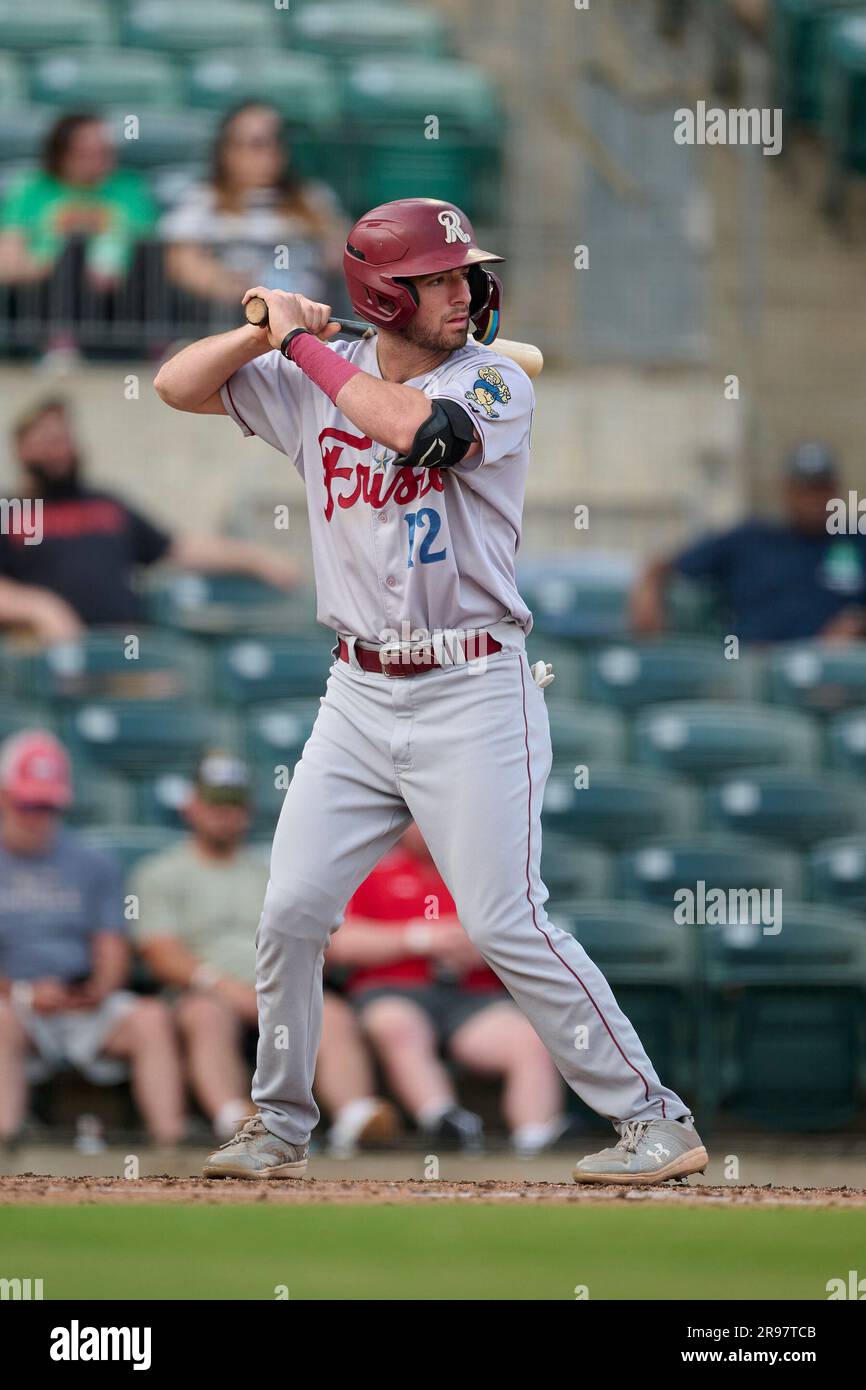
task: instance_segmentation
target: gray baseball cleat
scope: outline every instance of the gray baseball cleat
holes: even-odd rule
[[[704,1171],[708,1162],[708,1154],[694,1128],[679,1121],[654,1120],[649,1122],[633,1122],[626,1125],[617,1144],[580,1160],[573,1171],[573,1181],[588,1183],[632,1184],[652,1184]]]
[[[234,1137],[209,1156],[202,1169],[203,1176],[209,1178],[236,1177],[249,1179],[300,1178],[306,1172],[308,1157],[308,1145],[292,1145],[267,1130],[261,1117],[258,1113],[246,1120]]]

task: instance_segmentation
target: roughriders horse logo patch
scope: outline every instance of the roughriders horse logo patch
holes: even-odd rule
[[[344,510],[352,508],[360,501],[379,511],[392,501],[397,506],[409,505],[431,492],[444,492],[445,485],[441,470],[435,467],[414,469],[406,466],[385,471],[375,468],[371,462],[349,461],[341,462],[346,449],[372,457],[372,441],[369,437],[356,435],[340,429],[324,429],[319,436],[323,467],[323,480],[325,492],[325,517],[330,523],[336,506]]]

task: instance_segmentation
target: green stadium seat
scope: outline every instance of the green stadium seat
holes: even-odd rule
[[[409,125],[414,131],[434,112],[440,124],[440,133],[456,129],[465,135],[480,134],[488,137],[490,132],[501,127],[503,118],[494,84],[486,72],[472,63],[403,55],[398,58],[377,57],[360,61],[350,67],[344,78],[343,99],[345,110],[352,114],[353,122],[368,125]]]
[[[190,773],[203,752],[208,747],[239,747],[239,731],[231,714],[208,707],[153,700],[148,702],[103,700],[83,704],[63,717],[61,727],[63,735],[70,745],[96,765],[134,777],[147,777],[163,772]]]
[[[205,696],[208,684],[208,666],[204,657],[192,643],[173,634],[143,628],[134,635],[138,644],[137,655],[128,655],[130,636],[124,629],[91,631],[80,639],[56,644],[32,656],[22,677],[26,690],[34,697],[59,702],[78,701],[95,698],[166,701],[176,698]]]
[[[287,700],[252,705],[244,716],[244,743],[247,756],[251,762],[264,766],[287,765],[291,767],[298,759],[311,732],[320,707],[319,699]]]
[[[181,164],[186,167],[197,161],[200,167],[209,160],[215,132],[215,120],[210,112],[136,106],[135,113],[138,123],[133,136],[128,135],[129,106],[108,110],[106,116],[117,142],[118,156],[123,167],[150,170]]]
[[[448,51],[445,26],[442,19],[433,9],[367,2],[363,0],[343,0],[342,4],[323,1],[317,4],[303,7],[294,12],[292,22],[284,32],[285,42],[294,49],[304,49],[346,62],[371,54],[378,56],[393,54],[406,58],[444,56]]]
[[[829,760],[832,766],[861,776],[866,775],[866,707],[836,716],[830,721],[828,732]]]
[[[657,904],[673,910],[679,900],[674,895],[681,889],[697,890],[698,883],[703,882],[707,889],[754,889],[779,889],[785,897],[800,898],[803,891],[801,865],[795,854],[774,844],[719,834],[660,837],[620,854],[616,863],[616,883],[618,891],[623,897]]]
[[[808,864],[809,895],[812,900],[827,903],[859,913],[866,913],[866,836],[837,839],[816,845],[809,855]]]
[[[611,893],[613,886],[613,860],[610,853],[597,846],[585,844],[566,835],[545,830],[542,843],[541,877],[550,894],[551,902],[603,898]],[[549,905],[549,910],[555,917],[555,909]]]
[[[707,779],[742,767],[779,766],[803,769],[815,768],[820,762],[820,735],[811,717],[802,713],[753,704],[705,701],[676,703],[650,707],[640,712],[634,723],[634,745],[638,762],[664,768],[669,772],[698,779]]]
[[[575,789],[573,777],[554,770],[548,781],[543,804],[543,821],[546,828],[612,847],[621,847],[653,835],[682,833],[695,827],[699,807],[693,789],[671,778],[639,769],[593,766],[589,768],[589,786]]]
[[[333,661],[331,645],[327,637],[308,639],[262,635],[228,640],[219,647],[215,661],[215,691],[219,699],[234,705],[285,699],[321,697],[324,693],[329,671]]]
[[[134,817],[134,795],[131,785],[121,777],[111,772],[94,767],[79,747],[71,746],[70,750],[72,766],[73,804],[65,814],[65,820],[74,827],[101,827],[128,824]]]
[[[819,714],[833,713],[843,709],[866,704],[866,642],[842,646],[813,643],[799,643],[777,650],[765,657],[765,697],[776,703],[793,706]]]
[[[315,613],[315,597],[311,591],[300,587],[287,592],[249,576],[225,574],[176,573],[154,577],[148,597],[151,620],[158,625],[196,634],[222,636],[238,632],[285,631],[308,626]]]
[[[0,742],[13,735],[27,729],[55,730],[55,720],[51,710],[34,702],[26,702],[0,697]]]
[[[113,36],[113,19],[102,0],[40,0],[36,3],[23,3],[19,0],[0,0],[0,32],[4,48],[34,52],[50,46],[96,45],[109,43]]]
[[[458,204],[474,221],[486,220],[495,221],[500,217],[501,190],[500,186],[501,162],[497,143],[493,138],[482,149],[477,141],[446,132],[436,141],[426,139],[420,124],[416,131],[355,129],[346,147],[346,156],[350,162],[349,174],[341,179],[347,202],[355,213],[383,203],[411,196],[435,197]]]
[[[625,722],[619,712],[596,705],[575,704],[547,696],[547,707],[553,752],[554,764],[564,771],[578,764],[589,764],[594,757],[609,765],[619,765],[625,757],[627,737]],[[555,683],[547,690],[555,690]]]
[[[176,105],[180,95],[180,83],[169,61],[160,53],[139,52],[124,48],[96,49],[53,49],[40,54],[34,63],[31,82],[32,100],[70,109],[90,109],[122,104],[128,113],[138,114],[141,106],[163,106]]]
[[[57,115],[56,111],[46,106],[31,105],[7,106],[0,104],[0,156],[5,164],[34,163],[38,160],[47,134]]]
[[[340,116],[339,95],[332,66],[326,58],[309,53],[295,54],[267,49],[253,54],[233,48],[207,52],[193,62],[189,73],[188,98],[191,105],[224,111],[250,100],[266,102],[279,110],[288,123],[317,130],[330,129],[338,123]]]
[[[659,1072],[687,1096],[692,1086],[692,1068],[694,1019],[691,998],[693,973],[691,929],[675,924],[670,914],[646,905],[612,900],[561,905],[551,917],[555,924],[572,933],[607,978],[615,992],[617,1001],[635,1028]]]
[[[616,637],[626,632],[627,606],[631,575],[620,566],[569,566],[564,563],[541,564],[528,562],[520,566],[519,583],[520,591],[533,615],[534,627],[539,635],[580,640]]]
[[[786,121],[814,125],[821,119],[826,83],[825,69],[829,57],[828,48],[829,31],[844,12],[863,6],[863,0],[774,0],[770,28],[770,53],[773,70],[774,98],[772,104],[782,107]]]
[[[706,814],[711,825],[742,835],[766,836],[796,846],[804,847],[825,839],[851,834],[866,828],[866,802],[861,784],[838,774],[815,774],[777,769],[753,769],[729,776],[706,791]]]
[[[279,38],[279,18],[272,4],[257,5],[241,0],[207,0],[206,6],[199,0],[133,0],[126,13],[123,29],[124,42],[132,46],[180,54],[198,54],[204,49],[234,47],[241,52],[251,52],[271,46]]]
[[[703,1077],[715,1094],[703,1096],[706,1107],[723,1107],[737,1121],[785,1130],[827,1130],[849,1123],[860,1109],[866,1011],[866,928],[853,914],[807,904],[785,904],[781,932],[768,935],[757,923],[706,928],[701,937],[706,996],[702,1008],[703,1048],[714,1064],[703,1067]]]
[[[25,84],[22,69],[19,61],[14,55],[0,52],[0,108],[7,109],[17,109],[25,99]],[[7,157],[5,149],[2,157]]]
[[[133,825],[121,825],[103,829],[87,829],[80,834],[81,841],[92,848],[107,853],[119,863],[125,879],[140,860],[163,851],[177,842],[178,837],[175,831],[161,827]]]
[[[829,212],[841,211],[844,193],[844,180],[847,172],[866,173],[866,8],[858,13],[831,25],[828,36],[824,86],[825,106],[823,123],[827,152],[826,206]]]
[[[751,667],[747,658],[726,660],[721,643],[682,637],[642,642],[628,641],[602,646],[588,658],[587,695],[591,700],[627,709],[674,700],[747,698],[751,691]]]

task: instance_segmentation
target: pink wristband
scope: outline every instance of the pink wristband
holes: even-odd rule
[[[343,385],[362,370],[343,358],[330,347],[309,333],[300,333],[289,343],[287,356],[336,404],[336,398]]]

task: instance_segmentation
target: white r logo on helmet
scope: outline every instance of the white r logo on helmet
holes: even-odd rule
[[[462,243],[471,243],[471,236],[463,230],[459,216],[454,210],[444,209],[438,215],[438,221],[446,230],[445,242],[450,245],[459,239]]]

